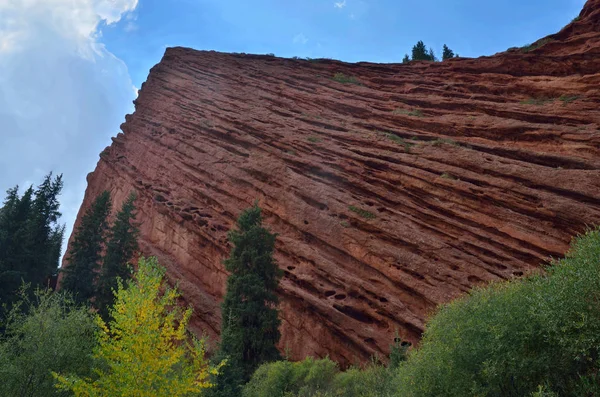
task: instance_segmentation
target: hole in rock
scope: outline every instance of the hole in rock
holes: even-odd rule
[[[483,281],[483,280],[476,276],[472,275],[468,277],[468,281],[471,283],[478,283]]]
[[[335,299],[340,300],[342,300],[346,298],[346,295],[344,294],[337,294],[336,296],[335,294]]]
[[[387,303],[388,301],[386,298],[382,297],[381,298],[380,296],[379,301],[383,303]]]
[[[375,340],[372,338],[365,338],[364,341],[365,343],[370,344],[375,344]]]
[[[331,291],[326,291],[325,294],[326,297],[328,297],[332,296],[336,294],[336,291],[329,290]]]
[[[295,270],[295,266],[288,266],[287,269],[291,271]]]
[[[304,224],[307,225],[309,224],[309,222],[305,220],[304,219]]]
[[[512,275],[520,277],[523,276],[524,273],[521,271],[517,271],[512,273],[514,274]]]

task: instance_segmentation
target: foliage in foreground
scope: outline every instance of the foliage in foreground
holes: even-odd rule
[[[566,258],[554,262],[545,273],[509,282],[498,283],[474,290],[471,294],[442,307],[429,323],[421,346],[399,370],[400,395],[417,396],[463,396],[467,395],[488,396],[525,396],[542,390],[568,396],[600,395],[599,367],[600,339],[600,228],[574,239]]]
[[[251,380],[244,388],[243,397],[304,397],[315,396],[330,397],[337,396],[349,397],[394,396],[396,388],[394,384],[394,369],[386,367],[377,362],[373,362],[364,369],[353,368],[340,373],[336,363],[327,358],[318,360],[309,357],[299,362],[280,361],[263,365],[256,371]]]
[[[128,280],[126,289],[119,281],[115,303],[110,312],[112,319],[107,326],[99,316],[95,317],[101,330],[97,333],[98,345],[94,350],[93,357],[97,360],[94,369],[95,377],[83,377],[72,373],[65,375],[55,374],[60,389],[73,391],[76,396],[110,396],[133,397],[144,396],[171,397],[197,395],[210,386],[208,375],[216,373],[217,368],[211,368],[205,360],[203,343],[193,339],[191,343],[186,329],[191,313],[191,309],[182,310],[176,303],[179,294],[176,290],[165,286],[163,282],[165,269],[158,264],[155,258],[146,259],[142,258],[139,262],[137,271],[133,280]]]
[[[30,292],[24,290],[20,295],[21,299],[8,314],[6,321],[6,332],[0,340],[0,396],[66,396],[72,393],[56,391],[51,371],[72,373],[77,376],[89,376],[92,363],[91,353],[96,343],[94,335],[97,329],[93,316],[87,308],[76,306],[68,294],[37,290],[30,299]]]

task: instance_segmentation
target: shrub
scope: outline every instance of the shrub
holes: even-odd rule
[[[552,41],[554,41],[552,39],[548,38],[543,38],[532,44],[524,45],[526,46],[521,47],[521,50],[526,53],[533,51],[539,48]]]
[[[563,95],[557,99],[559,99],[561,101],[565,104],[571,103],[572,102],[580,98],[581,97],[577,95],[573,96]]]
[[[448,144],[454,146],[459,146],[461,145],[457,142],[451,139],[445,138],[439,138],[437,139],[432,141],[431,144],[436,147],[439,147],[445,144]]]
[[[70,295],[63,292],[57,293],[39,290],[34,293],[33,299],[29,299],[30,293],[24,289],[20,292],[21,299],[9,313],[4,323],[6,329],[0,340],[0,396],[67,396],[71,393],[58,391],[55,386],[51,371],[69,372],[79,376],[90,376],[92,363],[91,352],[96,344],[94,334],[97,329],[92,315],[87,308],[76,306]]]
[[[394,134],[388,133],[384,133],[385,136],[392,141],[398,144],[403,146],[406,153],[410,153],[410,148],[416,144],[408,142],[406,140]]]
[[[360,216],[367,219],[373,219],[376,217],[375,214],[371,213],[370,211],[364,210],[354,206],[349,206],[349,210],[356,213]]]
[[[303,361],[297,362],[280,361],[263,365],[256,371],[248,384],[244,388],[243,397],[310,397],[314,396],[325,397],[389,397],[397,395],[397,388],[395,384],[393,371],[374,361],[364,369],[355,367],[343,372],[339,371],[336,364],[327,358],[319,360],[309,357]]]
[[[456,177],[451,174],[445,172],[441,174],[440,177],[444,179],[454,180],[458,179]]]
[[[595,229],[574,240],[569,251],[564,259],[553,263],[544,274],[535,274],[523,279],[491,284],[484,288],[477,288],[468,295],[441,307],[428,324],[421,346],[399,370],[398,378],[403,396],[464,396],[468,395],[489,396],[553,395],[597,395],[599,388],[598,378],[600,345],[600,229]]]
[[[373,396],[382,397],[388,397],[397,396],[399,388],[396,383],[394,370],[387,368],[379,363],[373,362],[364,369],[356,368],[351,368],[344,372],[339,373],[333,380],[332,388],[332,392],[323,396],[363,397],[369,397]]]
[[[299,362],[280,361],[263,365],[257,369],[249,383],[245,386],[242,395],[245,397],[261,397],[265,396],[274,397],[282,397],[293,396],[304,397],[313,396],[317,394],[325,395],[331,391],[333,378],[338,371],[337,364],[327,358],[319,360],[309,357],[304,360]]]
[[[424,115],[422,111],[418,109],[413,110],[411,111],[399,108],[397,108],[391,113],[396,114],[401,114],[410,116],[423,117],[424,117]]]
[[[336,73],[333,78],[333,80],[344,84],[352,84],[361,85],[361,84],[358,79],[353,76],[348,76],[343,73]]]

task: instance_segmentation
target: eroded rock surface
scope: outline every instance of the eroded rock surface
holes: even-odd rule
[[[217,339],[226,276],[221,260],[229,253],[226,235],[240,211],[259,199],[268,227],[279,234],[276,257],[285,274],[281,284],[282,350],[289,348],[293,358],[326,354],[344,364],[366,360],[372,353],[386,354],[397,328],[402,337],[417,343],[427,318],[436,305],[458,296],[477,284],[521,275],[538,267],[547,257],[563,255],[572,236],[600,220],[600,1],[589,1],[578,20],[526,51],[517,48],[491,57],[452,60],[441,63],[383,64],[350,64],[329,60],[310,61],[170,48],[152,70],[136,101],[136,113],[127,116],[121,132],[102,154],[96,170],[88,178],[88,188],[79,216],[101,190],[110,189],[117,207],[131,191],[137,191],[143,254],[158,256],[195,310],[193,328]],[[355,83],[340,83],[333,78],[338,72],[355,79]]]

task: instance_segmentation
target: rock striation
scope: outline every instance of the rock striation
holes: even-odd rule
[[[387,354],[395,333],[416,344],[434,307],[488,281],[515,278],[538,268],[546,259],[563,255],[572,236],[600,220],[600,0],[588,2],[579,18],[557,33],[524,48],[477,59],[459,58],[437,63],[381,64],[293,59],[170,48],[151,71],[135,102],[135,114],[127,115],[121,131],[100,157],[96,170],[88,176],[88,186],[79,217],[99,192],[109,189],[118,207],[131,191],[137,191],[143,255],[156,255],[194,309],[193,330],[218,340],[221,302],[227,275],[221,262],[229,253],[227,234],[240,211],[259,200],[268,227],[278,235],[276,258],[285,275],[281,283],[282,350],[289,349],[293,358],[326,354],[343,365],[366,360],[372,353]]]

